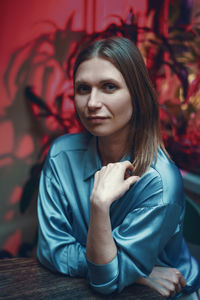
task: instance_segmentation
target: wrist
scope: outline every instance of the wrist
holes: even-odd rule
[[[91,194],[90,201],[90,209],[94,211],[94,212],[96,211],[101,212],[103,213],[108,214],[110,210],[110,204],[111,206],[109,199],[102,199],[99,197],[92,195]]]

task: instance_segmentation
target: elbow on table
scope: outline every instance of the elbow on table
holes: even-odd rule
[[[118,277],[115,278],[111,281],[107,283],[101,284],[95,284],[91,282],[89,282],[92,289],[97,292],[104,295],[109,295],[118,291]]]
[[[68,271],[68,268],[66,268],[66,264],[64,263],[60,263],[56,257],[55,253],[51,253],[51,252],[46,250],[49,248],[45,247],[42,247],[38,245],[37,250],[37,258],[40,263],[45,267],[54,273],[61,273],[65,275],[70,275]]]
[[[59,272],[58,271],[54,265],[52,262],[51,264],[51,262],[48,255],[47,256],[46,251],[42,251],[44,250],[40,247],[37,247],[37,258],[38,260],[41,264],[42,265],[50,270],[55,273],[55,272]]]

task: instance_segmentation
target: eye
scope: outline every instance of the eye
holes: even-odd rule
[[[111,93],[115,91],[117,88],[117,86],[115,84],[111,83],[104,83],[103,85],[103,89],[107,92]]]
[[[90,90],[90,86],[86,84],[81,84],[77,86],[76,89],[76,93],[81,94],[87,94]]]

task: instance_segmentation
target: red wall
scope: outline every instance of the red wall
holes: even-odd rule
[[[1,186],[0,211],[0,246],[14,255],[18,253],[20,242],[32,242],[37,225],[36,220],[36,195],[31,200],[24,214],[19,211],[19,205],[24,185],[29,177],[31,168],[37,161],[41,149],[51,132],[58,133],[60,129],[59,125],[52,116],[44,120],[34,119],[30,112],[30,108],[24,95],[24,88],[28,85],[33,86],[37,95],[42,97],[55,113],[55,99],[60,93],[64,93],[72,88],[70,81],[66,79],[64,64],[59,65],[55,58],[53,43],[43,40],[37,48],[38,54],[34,53],[34,57],[27,61],[30,56],[31,50],[40,37],[51,32],[55,42],[55,29],[63,31],[70,15],[74,14],[73,20],[65,41],[69,38],[69,43],[66,47],[67,51],[66,60],[74,40],[79,39],[80,33],[84,31],[88,33],[101,30],[112,22],[119,23],[118,15],[125,20],[131,7],[139,18],[140,25],[144,23],[144,14],[146,10],[146,0],[69,0],[0,0],[0,43],[1,47],[0,56],[0,141],[0,182]],[[68,96],[64,96],[64,110],[69,118],[73,115],[73,105]],[[79,130],[76,123],[70,126],[71,132]],[[47,52],[48,60],[44,62],[43,52]],[[61,34],[58,49],[62,52]],[[49,71],[49,75],[45,78],[46,84],[44,87],[44,78]],[[32,107],[37,115],[37,108]],[[25,61],[23,72],[21,67]],[[22,71],[21,76],[18,71]]]

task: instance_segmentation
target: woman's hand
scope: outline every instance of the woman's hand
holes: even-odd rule
[[[145,285],[151,288],[163,296],[167,298],[170,296],[174,296],[182,290],[182,289],[186,284],[186,282],[184,278],[180,272],[176,269],[175,268],[159,267],[155,266],[157,267],[154,267],[150,275],[146,278],[142,277],[138,279],[136,283]]]
[[[120,197],[129,190],[130,186],[136,182],[140,178],[137,176],[131,176],[127,174],[132,174],[133,168],[132,164],[128,161],[122,161],[124,162],[111,163],[106,166],[102,167],[102,169],[95,174],[94,184],[91,196],[91,202],[101,207],[102,206],[109,208],[112,203],[113,202]]]
[[[132,174],[133,168],[132,164],[128,161],[123,162],[109,164],[103,168],[95,174],[94,184],[92,192],[90,199],[91,204],[90,209],[90,220],[86,248],[86,255],[87,259],[97,264],[106,264],[113,260],[117,253],[117,248],[115,242],[113,238],[109,211],[111,203],[123,195],[129,189],[132,184],[136,182],[140,178],[137,176],[132,176],[128,175],[128,172]]]

